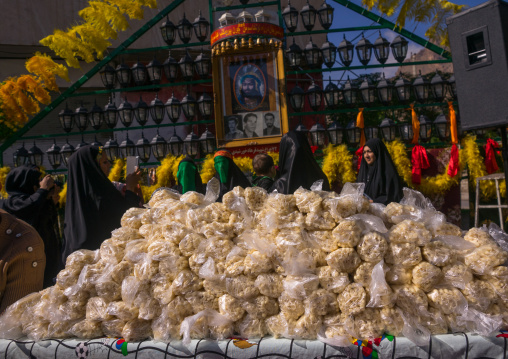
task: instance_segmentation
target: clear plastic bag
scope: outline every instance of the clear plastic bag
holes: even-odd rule
[[[369,307],[380,307],[391,306],[394,300],[394,296],[393,292],[390,287],[387,283],[385,279],[385,273],[390,269],[385,265],[383,260],[375,265],[372,271],[372,279],[370,283],[369,288],[370,299],[366,306]]]
[[[283,282],[283,286],[284,290],[287,294],[293,298],[301,300],[305,299],[309,295],[318,288],[319,284],[319,278],[315,275],[311,274],[296,276],[298,275],[288,275]]]
[[[338,297],[338,301],[341,312],[346,314],[351,315],[357,314],[361,312],[365,309],[367,301],[367,295],[365,290],[362,285],[356,283],[352,283],[347,286],[342,293],[340,293]]]
[[[458,326],[467,328],[467,332],[475,333],[484,336],[489,336],[499,331],[503,324],[502,317],[497,315],[489,315],[481,312],[473,308],[468,308],[462,315],[456,317],[456,323]]]
[[[358,254],[363,261],[377,263],[384,258],[385,255],[388,250],[388,243],[383,235],[377,232],[371,232],[362,236],[362,237],[356,249],[357,249]]]
[[[410,243],[414,244],[418,246],[423,246],[431,241],[432,236],[423,223],[410,220],[406,219],[391,228],[389,234],[389,239],[391,243]]]
[[[464,289],[466,285],[473,280],[473,275],[471,270],[467,266],[460,262],[456,262],[456,263],[443,267],[442,270],[444,278],[442,283],[450,285],[457,288]]]
[[[440,309],[444,314],[455,314],[459,315],[467,310],[468,306],[467,300],[457,288],[450,287],[452,288],[440,288],[434,289],[427,294],[429,301],[429,305],[436,308]]]
[[[210,329],[216,328],[215,329],[216,334],[220,328],[223,331],[227,331],[227,327],[232,323],[229,319],[215,311],[210,309],[207,309],[187,318],[182,321],[180,329],[180,334],[182,335],[184,344],[187,346],[192,338],[205,338],[209,337]]]
[[[25,319],[32,317],[29,313],[35,305],[40,302],[41,296],[40,292],[35,292],[20,299],[6,308],[6,309],[0,317],[0,338],[5,339],[17,339],[23,335],[22,330],[22,325]]]
[[[303,213],[320,212],[322,208],[321,205],[323,198],[316,192],[307,190],[300,186],[294,193],[298,210]]]
[[[354,248],[340,248],[330,254],[325,258],[329,266],[341,272],[351,273],[361,264],[361,260]]]
[[[493,222],[491,222],[488,227],[488,232],[490,235],[496,242],[504,251],[508,251],[508,234],[504,231],[496,224]]]
[[[414,267],[412,271],[412,282],[418,287],[424,291],[427,292],[431,291],[442,279],[443,275],[440,268],[431,264],[427,262],[423,261]]]
[[[132,207],[125,212],[121,219],[121,226],[123,227],[127,227],[135,229],[140,229],[138,228],[142,226],[141,218],[144,213],[145,213],[146,209],[142,208]]]

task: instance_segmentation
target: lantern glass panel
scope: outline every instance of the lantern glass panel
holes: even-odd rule
[[[392,119],[386,118],[385,117],[379,126],[383,138],[387,141],[392,141],[395,139],[396,135],[396,128],[395,124]]]
[[[300,47],[295,43],[295,40],[293,36],[293,43],[286,52],[286,55],[290,66],[293,67],[297,68],[301,66],[302,58],[302,51]]]
[[[201,9],[198,16],[193,23],[193,26],[195,34],[199,41],[202,42],[207,38],[209,25],[210,25],[208,21],[201,15]]]
[[[166,43],[167,45],[171,46],[174,42],[176,38],[176,26],[171,22],[167,16],[166,17],[166,21],[162,23],[161,27],[160,28],[163,39]]]
[[[330,68],[334,66],[336,59],[336,46],[327,40],[323,45],[321,48],[321,50],[323,61],[328,68]]]
[[[173,82],[174,82],[177,76],[178,68],[179,67],[178,63],[174,58],[169,55],[169,56],[165,61],[163,64],[165,75],[168,81]]]
[[[391,49],[392,49],[392,53],[397,62],[402,63],[405,59],[407,55],[408,47],[408,41],[404,38],[400,36],[397,36],[390,45]]]
[[[185,12],[183,15],[183,19],[179,21],[178,29],[178,33],[180,38],[182,42],[186,44],[187,43],[191,40],[192,36],[193,27],[189,20],[186,17]]]
[[[147,70],[146,66],[138,61],[131,69],[132,73],[132,77],[134,82],[136,86],[141,86],[145,84],[147,80],[148,76]]]
[[[339,58],[346,68],[347,67],[352,63],[354,54],[353,51],[354,47],[352,43],[347,40],[344,35],[343,41],[340,43],[337,49],[337,50],[339,54]]]
[[[307,4],[303,7],[300,13],[304,27],[310,32],[313,28],[315,23],[316,17],[316,10],[307,0]]]
[[[283,10],[282,15],[285,25],[289,32],[293,32],[296,30],[298,23],[298,12],[288,1],[288,6]]]
[[[323,2],[323,3],[319,10],[318,11],[318,17],[322,27],[328,30],[331,26],[333,22],[334,8],[325,2]]]
[[[102,109],[98,106],[96,102],[95,103],[92,109],[89,113],[88,118],[92,127],[96,130],[98,130],[101,126],[104,119],[103,118],[103,113]]]
[[[162,65],[158,60],[154,58],[147,66],[148,77],[151,84],[159,84],[161,80],[162,76]]]
[[[115,69],[111,66],[108,63],[100,72],[101,79],[106,89],[110,89],[114,88],[115,84],[116,76]]]
[[[390,44],[387,39],[386,39],[381,36],[381,32],[379,32],[379,36],[378,38],[374,43],[374,53],[376,58],[379,63],[384,64],[385,64],[389,57],[390,48]]]
[[[412,124],[407,122],[403,122],[399,124],[399,130],[400,136],[403,141],[407,143],[409,143],[412,141],[414,134],[412,126]]]
[[[342,144],[344,135],[344,130],[342,126],[336,121],[328,128],[328,136],[329,134],[330,142],[334,145],[338,145]]]
[[[148,119],[149,106],[143,101],[141,97],[140,96],[140,100],[137,104],[134,110],[134,112],[136,119],[140,126],[144,126],[147,123]]]
[[[364,131],[366,140],[369,140],[373,138],[378,138],[379,136],[379,128],[374,126],[368,126],[364,128]]]
[[[144,163],[148,162],[150,157],[151,151],[151,147],[150,143],[142,134],[142,138],[138,140],[137,144],[136,145],[137,154],[140,158],[140,161]]]
[[[365,38],[362,33],[362,39],[357,43],[356,48],[357,54],[360,62],[365,66],[369,63],[371,58],[372,52],[372,48],[373,46],[371,42]]]
[[[122,87],[126,87],[130,86],[131,81],[132,77],[131,69],[124,63],[122,62],[121,64],[117,66],[116,70],[116,76],[118,81],[121,86]]]

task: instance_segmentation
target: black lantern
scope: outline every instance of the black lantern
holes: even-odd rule
[[[334,145],[338,145],[342,144],[343,140],[344,133],[344,129],[340,124],[338,121],[335,121],[328,127],[327,131],[329,136],[330,142]]]
[[[172,123],[176,123],[178,120],[180,116],[181,110],[181,105],[179,100],[175,97],[173,93],[171,98],[168,99],[165,105],[166,111],[170,120]]]
[[[291,5],[289,0],[288,2],[288,6],[283,10],[282,15],[285,25],[288,31],[292,33],[296,30],[298,23],[298,11],[292,6]]]
[[[189,81],[192,80],[193,74],[194,61],[193,60],[190,55],[188,51],[186,51],[186,55],[180,59],[179,64],[180,70],[185,81]]]
[[[134,107],[134,112],[136,119],[140,126],[144,126],[147,122],[148,121],[149,105],[145,102],[142,99],[141,95],[140,94],[140,99],[135,108]]]
[[[373,47],[374,49],[374,53],[377,60],[380,64],[385,64],[389,57],[390,42],[386,39],[382,37],[380,30],[379,32],[379,36],[374,43]]]
[[[412,124],[412,123],[404,121],[405,122],[400,122],[398,126],[399,128],[399,133],[402,140],[403,141],[407,143],[411,143],[413,139],[414,135]]]
[[[119,158],[119,146],[115,139],[112,136],[106,143],[103,147],[104,150],[106,154],[106,156],[109,161],[113,161]]]
[[[211,132],[209,131],[207,126],[207,128],[202,134],[199,139],[202,153],[206,155],[213,153],[215,149],[216,143],[215,135]]]
[[[322,27],[327,30],[331,27],[333,20],[334,8],[330,5],[325,2],[327,1],[323,1],[323,3],[317,12],[318,13],[318,17]]]
[[[142,63],[138,60],[138,62],[132,66],[131,71],[133,80],[136,86],[141,86],[145,84],[147,80],[148,76],[147,67]]]
[[[300,12],[303,24],[306,29],[306,30],[310,31],[313,29],[315,22],[317,10],[310,4],[308,0],[306,1],[308,2],[304,6]]]
[[[129,103],[126,97],[125,97],[123,102],[120,105],[118,109],[118,113],[120,118],[121,123],[126,127],[129,127],[132,123],[134,119],[134,109],[130,102]]]
[[[73,111],[68,108],[68,104],[66,102],[66,106],[65,109],[61,110],[59,113],[58,117],[63,130],[67,133],[68,133],[72,130],[74,122],[74,115]]]
[[[191,40],[192,36],[192,32],[193,26],[190,22],[186,17],[185,12],[183,15],[183,19],[179,21],[178,28],[178,33],[180,38],[182,42],[186,44],[187,43]]]
[[[163,120],[164,119],[165,107],[164,103],[158,98],[158,94],[157,93],[155,97],[152,101],[150,105],[150,112],[152,119],[156,124],[160,124]]]
[[[364,80],[359,88],[362,99],[365,104],[371,104],[375,102],[376,100],[376,88],[367,76],[366,78],[365,76]]]
[[[393,88],[393,84],[387,80],[386,79],[384,74],[383,72],[382,77],[377,86],[377,91],[379,99],[382,103],[386,105],[387,104],[392,100]]]
[[[95,99],[94,104],[94,105],[88,115],[88,118],[93,129],[95,130],[99,130],[102,124],[103,120],[103,111],[97,104]]]
[[[182,154],[183,150],[183,142],[181,138],[176,134],[176,126],[172,128],[174,128],[174,132],[173,134],[168,141],[167,145],[169,153],[176,157],[177,157]]]
[[[135,156],[136,154],[136,146],[133,141],[129,139],[128,132],[126,135],[126,139],[121,143],[119,147],[122,158],[126,158],[129,156]]]
[[[379,128],[381,131],[382,137],[383,137],[385,141],[392,141],[395,139],[396,135],[396,126],[393,120],[389,118],[384,118],[381,123],[380,122]]]
[[[320,108],[322,99],[322,89],[312,81],[312,83],[307,90],[306,95],[309,104],[313,111],[317,111]]]
[[[327,108],[330,109],[334,109],[338,107],[339,105],[340,99],[340,95],[341,93],[337,85],[334,84],[331,80],[331,78],[329,78],[329,83],[325,88],[323,92],[324,93],[325,103]]]
[[[166,142],[163,137],[159,135],[158,131],[157,130],[157,135],[154,137],[150,143],[153,155],[158,161],[162,161],[165,157],[167,153]]]
[[[31,163],[39,167],[42,166],[43,160],[43,156],[44,154],[40,148],[36,146],[35,141],[34,142],[33,147],[29,149],[28,153],[29,153],[30,164]]]
[[[321,52],[317,45],[312,42],[312,38],[311,36],[309,42],[306,46],[303,52],[308,66],[311,68],[320,68],[322,63]]]
[[[421,102],[423,102],[427,100],[429,96],[429,83],[426,79],[422,77],[421,73],[421,69],[419,72],[419,76],[414,80],[413,85],[414,92],[417,100]]]
[[[410,101],[411,93],[411,83],[407,80],[401,76],[396,82],[394,88],[395,88],[398,99],[402,102],[408,102]]]
[[[101,79],[106,89],[113,89],[115,86],[115,69],[111,66],[108,63],[100,72]]]
[[[356,120],[351,120],[346,127],[347,138],[349,145],[355,147],[360,143],[361,137],[361,128],[357,127]]]
[[[146,68],[148,73],[148,77],[151,84],[158,84],[161,82],[163,65],[155,58],[146,66]]]
[[[101,147],[103,146],[102,143],[97,140],[96,136],[94,136],[94,141],[90,144],[93,146],[97,147]]]
[[[423,115],[420,115],[418,119],[420,124],[419,138],[422,142],[426,142],[430,140],[432,132],[432,124],[430,120],[427,116]]]
[[[176,26],[169,20],[168,16],[166,16],[166,21],[162,23],[161,27],[160,28],[163,39],[166,43],[167,45],[171,46],[174,42],[176,37],[175,34],[176,30]]]
[[[447,84],[447,86],[449,94],[456,100],[457,98],[457,94],[455,80],[455,76],[453,75],[448,79]]]
[[[325,145],[326,134],[326,130],[317,120],[314,125],[311,128],[309,132],[312,145],[321,148]]]
[[[450,124],[446,116],[442,113],[441,114],[437,116],[433,123],[437,133],[441,141],[446,141],[450,136]]]
[[[407,55],[408,47],[408,41],[403,37],[399,35],[394,39],[390,45],[391,49],[392,49],[392,53],[397,62],[402,63],[405,59]]]
[[[199,10],[199,14],[197,18],[194,20],[193,25],[194,31],[196,36],[200,42],[204,42],[208,35],[208,30],[210,25],[208,21],[201,15],[201,10]]]
[[[131,82],[132,75],[131,70],[122,60],[122,63],[117,66],[116,71],[115,69],[117,79],[121,87],[126,87],[130,86]]]
[[[431,85],[432,93],[435,99],[440,102],[444,100],[446,88],[446,84],[445,82],[436,70],[435,74],[431,80],[430,85]]]
[[[293,36],[293,43],[288,49],[286,52],[287,59],[289,63],[290,66],[294,68],[298,68],[301,66],[302,58],[302,53],[303,53],[301,49],[295,42],[295,38]]]
[[[362,33],[362,37],[358,42],[356,45],[356,49],[358,57],[360,62],[365,66],[369,63],[371,58],[373,45],[372,44],[369,40],[365,38],[363,32]]]
[[[352,63],[354,54],[353,51],[354,47],[352,43],[346,39],[345,34],[343,40],[339,45],[337,49],[339,54],[340,59],[344,66],[347,67]]]
[[[17,167],[24,165],[28,163],[29,163],[30,158],[29,153],[24,146],[24,142],[22,146],[23,147],[18,148],[13,154],[13,158],[14,166]]]
[[[170,52],[168,56],[168,57],[163,64],[164,71],[166,76],[167,80],[171,82],[174,82],[177,76],[178,68],[178,63],[173,57],[172,58]]]
[[[74,118],[76,123],[76,125],[79,131],[82,132],[86,130],[88,123],[88,111],[83,105],[81,102],[81,106],[76,109]]]
[[[357,102],[358,93],[358,89],[357,85],[352,82],[349,78],[349,75],[348,78],[342,89],[342,92],[344,100],[347,105],[352,106]]]
[[[56,140],[54,140],[54,144],[47,150],[46,149],[46,153],[48,157],[49,162],[53,169],[55,169],[59,167],[61,163],[61,159],[60,148],[56,143]]]
[[[212,114],[213,107],[213,100],[205,91],[200,97],[197,102],[198,108],[200,113],[206,121],[207,120],[208,120]]]
[[[333,67],[335,63],[336,57],[336,50],[337,48],[333,43],[329,42],[327,35],[325,44],[324,42],[321,48],[321,52],[324,64],[329,68]]]
[[[182,99],[181,103],[181,107],[187,120],[192,122],[192,120],[196,114],[196,109],[197,105],[196,101],[191,95],[187,93],[185,97]]]
[[[195,61],[194,62],[197,74],[203,79],[204,79],[208,78],[210,74],[211,64],[211,60],[209,56],[201,50],[201,53],[197,56]]]
[[[198,136],[191,130],[191,131],[184,140],[184,147],[185,151],[189,156],[194,157],[198,154],[199,149],[200,145],[200,140]]]
[[[294,131],[302,133],[307,137],[307,135],[309,131],[301,121],[301,117],[300,120],[300,121],[296,128],[295,127]]]
[[[108,128],[112,129],[116,127],[117,121],[118,121],[117,112],[118,111],[116,106],[113,102],[111,97],[109,102],[108,103],[105,107],[104,112],[104,120]]]
[[[364,130],[365,137],[367,141],[373,138],[378,138],[379,128],[376,126],[366,126],[365,125]]]
[[[61,157],[62,160],[65,166],[68,166],[68,160],[71,155],[75,152],[75,148],[70,143],[69,145],[68,139],[67,141],[62,147],[60,151]]]
[[[293,88],[289,94],[289,98],[291,106],[295,112],[301,112],[303,108],[304,104],[304,97],[305,93],[303,89],[298,86],[298,84],[296,84]]]
[[[145,138],[143,132],[142,133],[142,137],[137,141],[136,146],[137,154],[140,158],[140,162],[145,163],[149,161],[151,148],[150,142]]]

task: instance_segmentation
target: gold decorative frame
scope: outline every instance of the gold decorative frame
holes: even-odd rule
[[[282,135],[288,131],[288,119],[286,93],[284,73],[284,58],[281,41],[274,39],[269,40],[258,38],[255,44],[252,38],[236,38],[231,45],[229,41],[218,42],[212,49],[212,63],[216,134],[218,148],[226,148],[279,143]],[[256,108],[251,110],[247,109],[242,113],[233,110],[233,103],[238,100],[232,90],[232,81],[231,70],[253,63],[265,63],[263,70],[266,77],[263,99],[264,107],[262,112],[256,112]],[[225,122],[228,116],[236,116],[238,121],[238,115],[242,115],[245,121],[246,113],[253,113],[260,114],[272,113],[279,119],[280,133],[276,135],[265,135],[257,137],[246,137],[235,139],[226,139],[227,126]],[[239,61],[243,65],[237,65]]]

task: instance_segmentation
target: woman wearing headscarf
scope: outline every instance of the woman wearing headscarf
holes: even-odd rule
[[[224,150],[220,150],[214,154],[214,165],[216,172],[215,176],[220,182],[220,193],[217,201],[221,201],[224,194],[230,191],[236,186],[240,186],[244,188],[251,187],[251,184],[247,178],[236,164],[234,163],[232,154],[228,151]]]
[[[370,198],[372,202],[385,204],[386,205],[392,202],[399,202],[403,196],[403,187],[401,178],[398,174],[392,159],[384,143],[379,138],[373,138],[366,142],[363,150],[363,154],[357,181],[365,183],[365,188],[364,193]]]
[[[293,194],[300,186],[306,189],[310,189],[313,183],[319,180],[323,180],[322,190],[330,191],[330,186],[326,176],[315,159],[307,139],[305,135],[300,132],[290,131],[281,138],[279,153],[279,176],[275,181],[270,191],[277,190],[278,193],[289,194]]]
[[[126,190],[123,196],[108,178],[111,165],[101,148],[94,146],[83,146],[68,159],[68,171],[67,192],[65,214],[63,263],[68,255],[79,249],[97,250],[102,242],[110,237],[113,230],[119,227],[122,215],[130,208],[139,206],[140,199],[135,193],[142,172],[139,168],[133,173],[126,176]]]
[[[56,211],[52,199],[55,190],[54,182],[50,175],[47,175],[40,181],[41,173],[39,168],[33,165],[25,165],[13,169],[7,176],[5,187],[9,196],[6,200],[2,201],[1,209],[33,226],[44,242],[44,250],[47,263],[44,272],[44,287],[48,287],[54,284],[53,280],[56,276],[61,268],[61,250],[60,237],[54,224],[58,222]]]
[[[194,191],[205,195],[205,188],[203,185],[200,174],[195,163],[191,157],[187,156],[183,159],[182,159],[178,166],[177,177],[177,185],[173,188],[182,194],[190,191]]]

